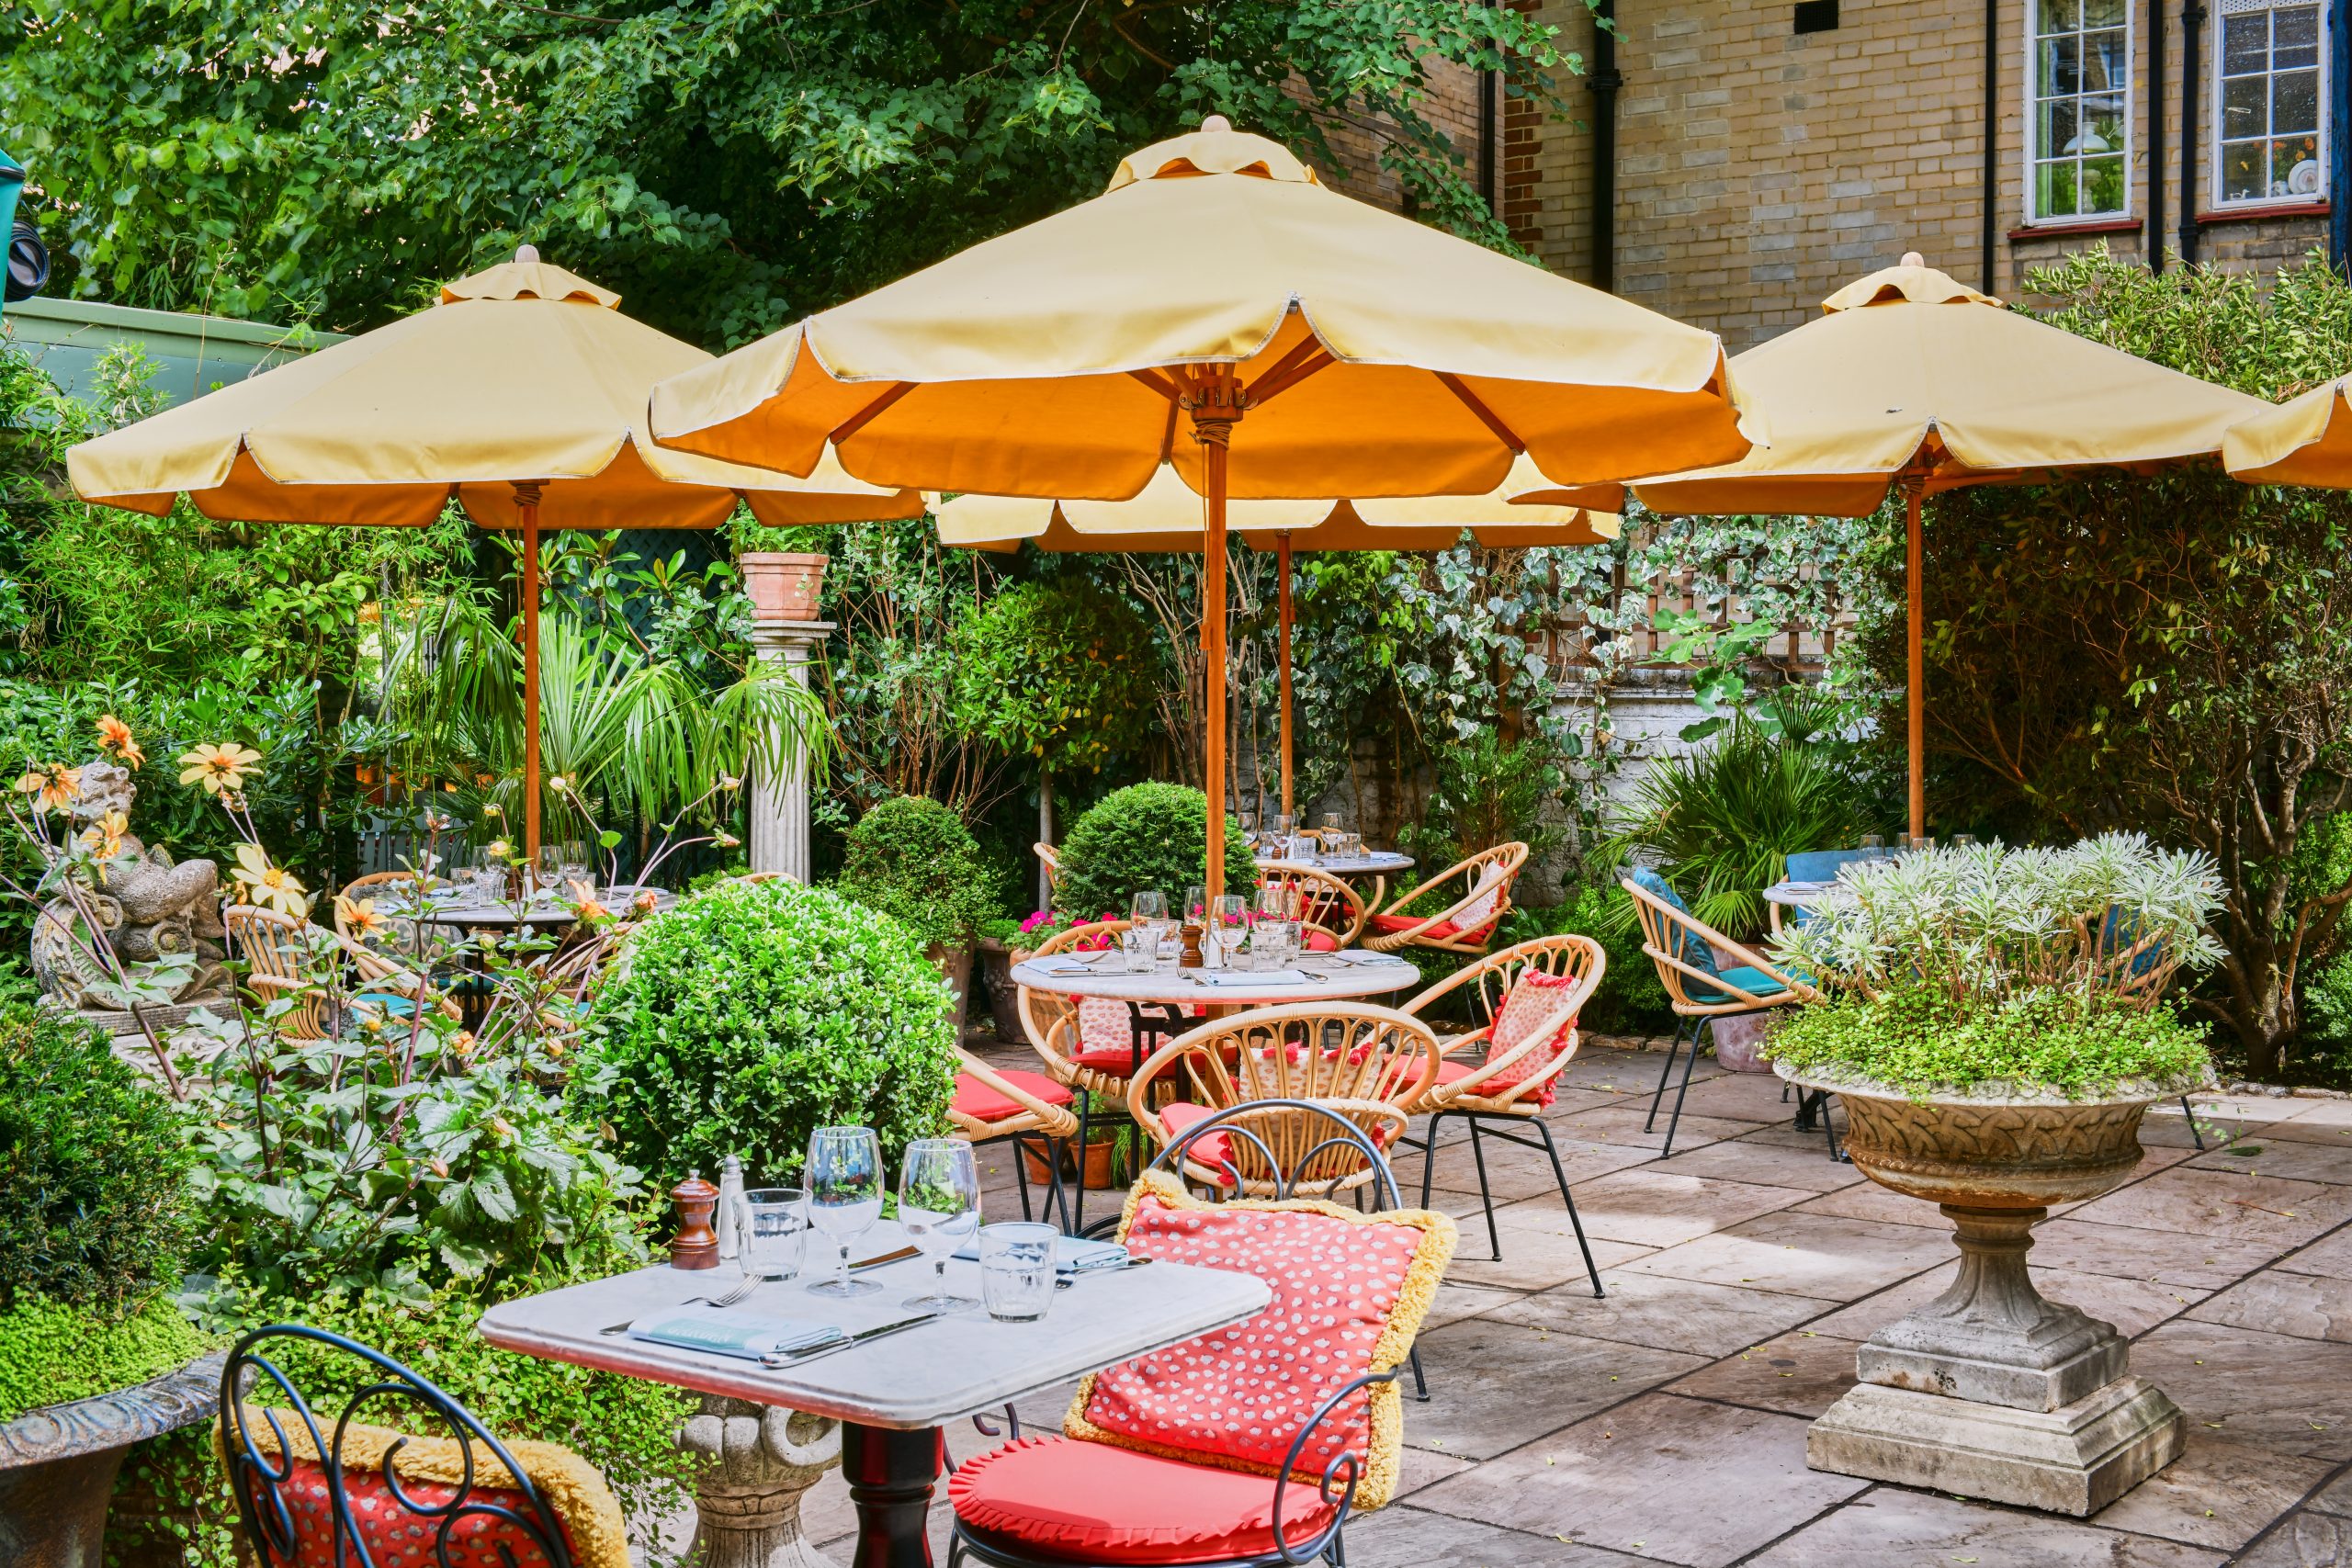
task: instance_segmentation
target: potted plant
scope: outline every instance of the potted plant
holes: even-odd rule
[[[219,1373],[210,1341],[187,1322],[172,1298],[191,1230],[188,1175],[192,1157],[176,1107],[114,1054],[103,1034],[54,1010],[17,1008],[0,1015],[0,1541],[9,1542],[12,1562],[97,1563],[113,1482],[131,1444],[210,1416]]]
[[[993,908],[989,891],[993,876],[968,829],[952,809],[925,796],[896,796],[876,805],[848,831],[839,890],[846,896],[894,918],[915,932],[948,983],[953,998],[950,1016],[961,1026],[968,996],[973,939]]]
[[[1087,1190],[1104,1191],[1125,1186],[1125,1173],[1133,1167],[1136,1132],[1122,1102],[1107,1101],[1087,1090],[1080,1090],[1073,1110],[1081,1102],[1088,1107],[1091,1124],[1087,1144],[1081,1152],[1064,1149],[1062,1159],[1064,1177],[1076,1179]],[[1021,1146],[1028,1176],[1034,1181],[1044,1183],[1050,1178],[1045,1156],[1024,1139]]]
[[[1938,1203],[1954,1224],[1961,1271],[1943,1295],[1874,1334],[1857,1356],[1860,1383],[1812,1427],[1807,1458],[1817,1468],[2086,1516],[2180,1454],[2184,1418],[2164,1393],[2128,1372],[2128,1344],[2112,1325],[2039,1295],[2025,1267],[2031,1228],[2053,1204],[2090,1200],[2121,1184],[2142,1159],[2137,1134],[2146,1107],[2211,1082],[2202,1029],[2186,1022],[2163,995],[2173,974],[2220,957],[2206,925],[2220,905],[2220,879],[2202,855],[2155,851],[2139,835],[2110,835],[2062,849],[1968,848],[1914,853],[1848,873],[1848,896],[1778,939],[1774,957],[1825,994],[1784,1021],[1769,1046],[1776,1071],[1795,1085],[1836,1092],[1848,1112],[1847,1148],[1858,1170],[1891,1190]]]

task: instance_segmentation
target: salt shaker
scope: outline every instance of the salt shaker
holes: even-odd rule
[[[715,1224],[718,1240],[718,1257],[725,1261],[731,1261],[738,1258],[740,1210],[744,1192],[742,1166],[740,1157],[731,1154],[724,1157],[718,1187],[718,1209]]]

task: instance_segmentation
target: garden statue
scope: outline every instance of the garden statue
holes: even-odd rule
[[[165,990],[142,999],[179,1008],[226,1000],[224,936],[220,912],[218,866],[206,859],[175,863],[169,852],[126,831],[119,838],[121,855],[107,867],[104,883],[82,895],[124,968],[136,980],[143,974]],[[49,901],[33,927],[31,962],[44,994],[79,1011],[125,1012],[116,979],[85,944],[70,936],[76,911],[72,900],[62,896]],[[126,767],[100,758],[82,766],[78,792],[67,813],[77,833],[117,813],[127,819],[137,792]]]

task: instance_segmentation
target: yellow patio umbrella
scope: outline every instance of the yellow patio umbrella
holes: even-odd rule
[[[953,492],[1117,502],[1137,495],[1165,463],[1205,499],[1205,600],[1221,604],[1227,500],[1486,493],[1500,484],[1521,452],[1565,483],[1608,482],[1731,461],[1747,450],[1720,344],[1713,335],[1328,190],[1288,149],[1211,118],[1200,131],[1154,144],[1123,160],[1103,196],[971,249],[655,388],[651,427],[666,446],[806,474],[832,443],[848,472],[873,482]],[[1208,877],[1222,877],[1223,682],[1211,681],[1207,711]],[[1204,651],[1211,669],[1225,666],[1223,616],[1204,616]]]
[[[1924,495],[1971,484],[2038,481],[2086,467],[2147,468],[2220,453],[2229,428],[2267,409],[2258,400],[2144,361],[2047,324],[1960,283],[1909,253],[1899,265],[1871,274],[1824,299],[1823,315],[1732,360],[1743,400],[1769,424],[1771,443],[1730,464],[1634,485],[1639,499],[1658,513],[1868,515],[1899,485],[1907,502],[1909,824],[1914,836],[1925,834],[1921,501]]]
[[[1486,495],[1387,498],[1360,501],[1230,501],[1227,525],[1253,547],[1277,554],[1280,783],[1283,811],[1293,813],[1292,556],[1295,552],[1376,549],[1423,552],[1453,548],[1467,531],[1483,548],[1595,545],[1617,537],[1621,520],[1608,506],[1622,505],[1622,486],[1555,486],[1522,454],[1501,486]],[[1137,496],[1124,502],[1054,502],[1033,498],[965,495],[933,503],[940,542],[947,546],[1010,552],[1024,543],[1056,553],[1201,553],[1204,547],[1204,499],[1165,465]]]
[[[2352,378],[2339,378],[2253,416],[2227,432],[2223,447],[2223,464],[2233,476],[2248,483],[2287,484],[2337,489],[2352,488],[2352,415],[2347,415],[2346,400]]]
[[[544,529],[714,528],[743,500],[763,524],[832,523],[921,517],[920,494],[854,479],[825,452],[804,480],[659,447],[649,438],[645,407],[653,383],[710,360],[711,355],[619,313],[619,297],[547,263],[526,245],[513,261],[445,286],[435,306],[71,448],[69,479],[84,500],[162,516],[182,493],[205,515],[224,520],[404,526],[430,525],[454,499],[480,526],[521,531],[524,582],[526,852],[536,853],[539,838],[538,538]]]

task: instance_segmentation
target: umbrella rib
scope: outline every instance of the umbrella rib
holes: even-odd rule
[[[901,381],[896,383],[832,431],[830,438],[837,447],[851,439],[870,423],[915,389],[916,382]]]
[[[1456,374],[1438,371],[1437,378],[1447,389],[1515,455],[1524,454],[1526,446],[1466,385]]]
[[[1156,371],[1146,369],[1129,369],[1127,374],[1170,401],[1172,406],[1181,400],[1180,390],[1172,380]]]
[[[1317,346],[1309,356],[1294,365],[1288,357],[1250,389],[1249,395],[1251,407],[1260,406],[1335,362],[1332,356]]]

